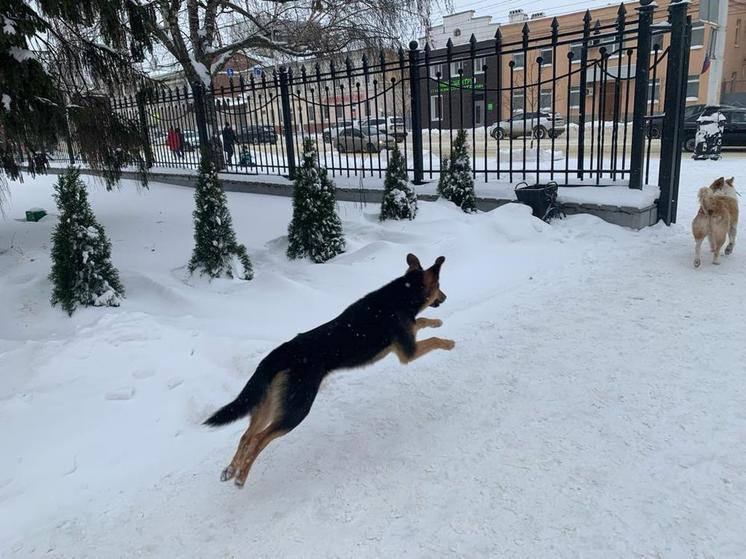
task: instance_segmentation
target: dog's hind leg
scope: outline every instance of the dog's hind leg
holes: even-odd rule
[[[701,246],[704,239],[703,238],[699,238],[695,240],[695,252],[694,267],[696,268],[700,266],[701,262]]]
[[[241,454],[235,478],[235,484],[239,487],[243,487],[251,467],[258,456],[271,441],[290,432],[302,422],[308,414],[317,394],[323,374],[319,371],[308,371],[297,373],[289,370],[285,382],[270,388],[275,403],[272,407],[269,423],[263,430],[250,437],[246,446],[245,452]]]
[[[729,255],[732,253],[735,246],[737,231],[737,223],[733,223],[730,227],[729,232],[729,242],[725,249],[724,254]]]
[[[726,232],[716,229],[710,232],[710,237],[713,255],[713,264],[718,265],[720,264],[719,258],[721,249],[725,243],[726,237]]]
[[[242,458],[248,451],[248,446],[252,438],[267,426],[269,421],[269,413],[271,404],[268,398],[265,398],[256,409],[252,412],[249,426],[241,438],[234,456],[230,464],[221,473],[221,481],[228,481],[234,477],[239,467]]]

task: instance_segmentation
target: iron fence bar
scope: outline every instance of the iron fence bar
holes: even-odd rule
[[[660,197],[658,204],[658,217],[668,225],[676,221],[676,203],[678,184],[678,168],[680,164],[684,106],[686,101],[685,91],[686,81],[684,72],[687,72],[691,21],[687,17],[688,2],[672,2],[669,7],[671,30],[671,40],[668,64],[664,113],[664,135],[661,140],[661,158],[659,174]]]
[[[567,130],[565,136],[565,171],[569,170],[570,125],[569,119],[570,119],[572,88],[572,81],[571,74],[568,72],[567,83],[566,101],[567,105]],[[567,52],[568,68],[571,68],[574,56],[573,52],[571,51]],[[569,175],[565,174],[565,184],[568,184],[569,180]]]
[[[497,179],[499,182],[501,172],[500,163],[501,159],[500,154],[500,144],[501,140],[499,132],[502,121],[502,105],[503,101],[502,84],[502,74],[503,70],[502,59],[502,50],[501,46],[502,40],[502,34],[499,26],[495,34],[495,42],[494,46],[496,61],[496,73],[497,77],[496,92],[496,114],[496,122],[497,126],[496,141]],[[487,95],[487,91],[485,91],[485,96]]]
[[[280,66],[279,74],[283,123],[287,165],[288,169],[288,178],[293,181],[295,177],[295,165],[294,144],[292,136],[291,111],[290,104],[290,93],[288,81],[288,73],[285,66]]]
[[[578,130],[577,164],[578,172],[577,177],[582,180],[583,176],[585,155],[584,149],[585,133],[586,99],[587,79],[588,47],[590,32],[591,15],[590,10],[586,10],[583,20],[582,42],[580,66],[579,103]]]
[[[523,40],[523,49],[522,53],[523,59],[523,68],[522,72],[523,76],[523,87],[522,91],[523,95],[523,101],[522,99],[523,109],[522,117],[523,123],[522,146],[522,179],[526,181],[526,151],[527,133],[528,131],[526,127],[527,105],[528,98],[527,91],[528,57],[528,48],[529,28],[527,23],[525,23],[522,30]]]
[[[551,103],[552,123],[553,129],[556,125],[556,117],[557,113],[556,108],[557,72],[558,63],[557,56],[557,45],[559,30],[558,18],[554,17],[551,24],[552,40],[552,94]],[[554,180],[555,160],[555,148],[557,132],[550,134],[551,143],[550,166],[550,180]],[[566,130],[565,134],[569,137],[569,111],[566,115],[566,120],[565,124]]]
[[[619,34],[617,39],[619,46],[619,53],[617,63],[617,76],[614,82],[614,106],[612,136],[612,180],[616,180],[616,169],[618,165],[618,146],[619,122],[621,106],[621,89],[622,63],[624,48],[624,30],[626,22],[626,10],[624,4],[621,3],[617,12],[617,25],[619,30]]]
[[[651,27],[654,8],[651,0],[641,0],[641,5],[636,9],[639,14],[639,20],[637,46],[632,133],[631,159],[630,163],[632,171],[630,177],[629,188],[642,189],[642,177],[644,152],[645,118],[647,106],[647,93],[650,67]]]
[[[424,184],[423,156],[421,112],[420,73],[418,42],[412,41],[409,45],[410,78],[411,114],[412,126],[411,124],[412,147],[414,174],[414,184]],[[406,119],[405,122],[405,133],[406,131]],[[404,143],[406,144],[406,134]]]
[[[659,45],[655,44],[654,47],[654,59],[657,63],[653,65],[652,71],[651,92],[650,101],[649,116],[655,115],[655,105],[656,91],[660,92],[656,88],[657,71],[658,67]],[[645,184],[649,183],[650,162],[650,158],[652,143],[652,136],[650,127],[648,124],[648,131],[646,140],[647,144],[646,148],[645,165]]]

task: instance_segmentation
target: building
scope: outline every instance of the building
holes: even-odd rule
[[[422,89],[424,126],[449,128],[488,125],[516,114],[552,109],[576,121],[580,112],[580,58],[582,43],[551,45],[552,19],[539,12],[530,16],[521,10],[512,10],[509,15],[510,22],[497,25],[488,17],[474,17],[473,11],[446,16],[442,24],[431,29],[429,34],[431,43],[429,78]],[[687,104],[719,103],[722,71],[733,73],[744,72],[744,52],[728,47],[723,55],[717,56],[718,43],[733,45],[738,34],[739,48],[743,41],[736,13],[742,13],[744,0],[730,1],[732,13],[726,36],[719,21],[723,21],[723,4],[716,0],[694,0],[689,6],[689,13],[694,18],[687,85]],[[634,79],[636,54],[628,55],[629,44],[618,45],[612,27],[617,20],[619,4],[591,10],[592,31],[588,55],[590,60],[601,60],[603,52],[609,53],[602,71],[600,64],[586,71],[585,112],[589,117],[611,120],[614,115],[631,118]],[[651,53],[652,70],[649,91],[652,112],[661,112],[665,93],[665,74],[667,58],[663,55],[670,39],[668,34],[653,34],[654,49]],[[556,16],[560,32],[580,36],[583,26],[584,11]],[[531,39],[545,36],[546,40],[524,53],[521,45],[524,27],[528,28]],[[668,1],[663,0],[654,11],[654,26],[666,22]],[[493,54],[497,28],[502,40],[499,78],[497,55]],[[472,61],[468,59],[472,32],[476,40],[476,53],[489,53]],[[634,20],[636,3],[626,5],[626,20]],[[444,47],[449,38],[453,46],[450,65]],[[733,85],[746,91],[746,80]],[[737,58],[738,70],[731,69]]]

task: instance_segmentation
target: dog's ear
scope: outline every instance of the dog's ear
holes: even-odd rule
[[[408,265],[408,272],[418,270],[422,270],[421,264],[418,258],[414,254],[410,253],[406,256],[406,261]]]
[[[439,256],[436,260],[431,269],[436,277],[439,275],[441,267],[445,260],[445,256]]]
[[[725,182],[730,186],[732,187],[734,183],[734,177],[732,177],[728,179],[727,178]]]
[[[724,177],[721,177],[714,181],[710,187],[711,189],[716,190],[722,188],[724,185],[725,181]]]

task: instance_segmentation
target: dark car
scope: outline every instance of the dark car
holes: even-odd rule
[[[720,107],[720,112],[726,118],[723,134],[723,147],[742,147],[746,148],[746,109],[734,107]],[[697,128],[697,123],[695,118],[694,122],[685,122],[684,131],[684,149],[689,152],[693,152],[695,148],[695,139]]]
[[[261,144],[263,143],[276,144],[278,140],[278,135],[272,127],[259,125],[255,126],[249,126],[241,129],[236,135],[236,142],[240,144]]]
[[[697,120],[700,116],[711,114],[719,110],[726,118],[723,146],[741,146],[746,147],[746,137],[744,137],[743,124],[744,114],[746,114],[746,109],[727,105],[719,106],[715,105],[698,104],[687,106],[684,111],[684,150],[693,152],[697,127]],[[648,137],[655,139],[662,137],[664,115],[656,114],[647,118],[646,129]]]

